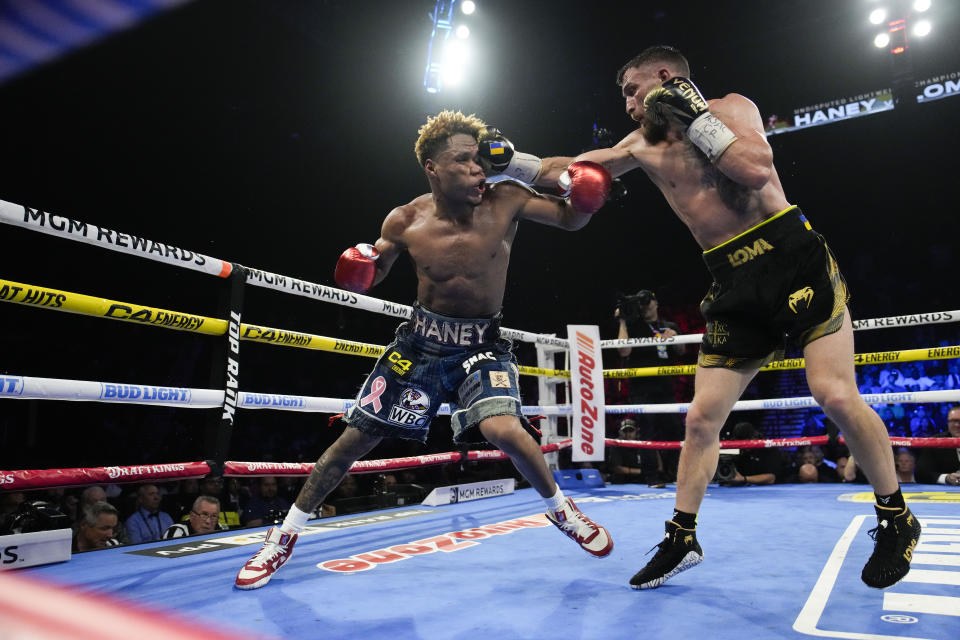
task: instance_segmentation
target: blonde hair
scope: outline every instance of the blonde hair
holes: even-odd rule
[[[420,164],[424,165],[428,158],[433,158],[446,148],[449,138],[455,134],[462,133],[469,135],[476,139],[482,130],[486,128],[486,124],[473,114],[465,115],[459,111],[444,110],[435,116],[428,117],[427,122],[418,130],[419,136],[415,144],[414,150]]]

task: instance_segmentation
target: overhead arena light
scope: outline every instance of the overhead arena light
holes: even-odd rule
[[[930,8],[932,3],[931,0],[915,0],[912,6],[914,11],[918,12],[918,13],[926,11]]]
[[[463,80],[465,69],[470,57],[469,49],[464,41],[457,40],[449,40],[444,48],[443,61],[441,66],[444,83],[453,86],[460,84]]]
[[[887,15],[887,10],[884,8],[877,8],[870,12],[869,17],[869,22],[876,25],[880,24],[886,19]]]
[[[888,33],[880,33],[875,37],[874,41],[874,45],[878,48],[883,48],[887,46],[890,42],[890,38]]]
[[[437,0],[431,16],[433,26],[427,48],[427,62],[424,78],[424,87],[428,93],[434,94],[441,93],[445,84],[454,85],[461,83],[466,71],[466,66],[470,56],[465,44],[471,33],[468,24],[469,20],[460,16],[455,20],[455,12],[458,8],[463,14],[473,14],[477,5],[471,0]]]
[[[929,34],[932,28],[931,22],[927,20],[920,20],[915,23],[912,30],[913,35],[920,37],[923,37]]]

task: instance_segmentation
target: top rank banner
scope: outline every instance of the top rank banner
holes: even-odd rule
[[[598,326],[592,325],[567,325],[568,337],[570,344],[571,399],[573,409],[572,430],[572,461],[604,461],[605,425],[605,408],[604,383],[599,331]]]

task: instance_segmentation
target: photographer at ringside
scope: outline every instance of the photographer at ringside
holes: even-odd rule
[[[678,325],[660,317],[657,296],[651,291],[644,289],[633,295],[619,295],[615,316],[619,322],[618,339],[654,337],[668,339],[678,334]],[[629,368],[675,365],[686,350],[684,345],[658,345],[654,346],[622,347],[617,350],[623,359],[623,366]],[[671,376],[632,377],[628,380],[630,404],[654,404],[676,402]],[[636,419],[638,440],[683,440],[683,428],[678,414],[637,414]],[[642,449],[642,464],[646,483],[651,486],[660,487],[675,480],[679,452],[667,450]]]

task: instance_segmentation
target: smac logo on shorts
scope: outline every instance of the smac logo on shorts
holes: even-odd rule
[[[391,407],[388,421],[402,426],[424,426],[428,421],[426,414],[430,406],[430,397],[420,389],[410,387],[404,390],[400,395],[399,402]]]
[[[466,373],[470,372],[472,367],[477,363],[483,361],[497,361],[492,351],[485,351],[483,352],[479,352],[473,355],[461,363],[461,365],[464,369]]]
[[[726,255],[731,265],[735,267],[740,266],[762,254],[774,249],[774,247],[763,238],[759,238],[751,245],[745,245],[741,248]]]

